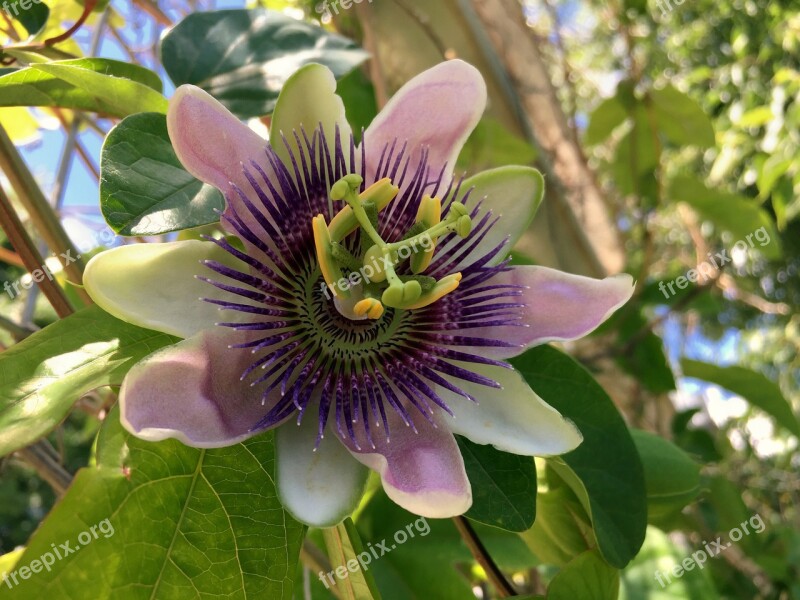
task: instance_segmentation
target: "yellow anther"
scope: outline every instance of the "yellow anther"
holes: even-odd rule
[[[418,309],[427,306],[439,300],[447,294],[455,290],[458,286],[462,277],[461,273],[459,272],[447,276],[441,279],[432,289],[427,292],[423,293],[415,303],[408,305],[402,307],[409,310]]]
[[[358,316],[363,316],[365,315],[369,318],[374,320],[380,318],[384,312],[384,308],[382,304],[379,300],[372,298],[366,298],[356,303],[353,309],[354,314]]]
[[[368,201],[373,202],[379,212],[384,208],[395,198],[399,191],[399,187],[392,184],[390,178],[384,178],[374,183],[358,195],[362,203]],[[355,231],[360,226],[350,206],[345,206],[341,211],[334,216],[329,226],[330,234],[332,241],[338,242]]]
[[[349,293],[348,289],[338,289],[336,282],[342,278],[342,272],[340,267],[333,257],[331,250],[331,237],[324,216],[320,214],[312,219],[312,227],[315,243],[316,252],[321,272],[326,283],[335,295],[340,295],[345,297],[349,297]]]
[[[428,195],[423,196],[418,210],[416,221],[423,224],[428,230],[441,222],[441,199]],[[412,254],[410,261],[411,271],[416,274],[422,273],[427,269],[431,262],[435,251],[435,239],[431,239],[430,249],[421,249]]]

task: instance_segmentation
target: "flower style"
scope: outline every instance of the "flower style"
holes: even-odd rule
[[[147,440],[175,438],[195,447],[228,446],[276,427],[276,482],[283,505],[302,522],[317,526],[333,525],[352,512],[363,492],[369,467],[379,474],[387,494],[407,510],[431,518],[463,514],[472,505],[471,489],[454,434],[519,455],[557,455],[574,449],[582,439],[574,425],[539,398],[505,360],[539,343],[584,337],[631,297],[633,286],[628,274],[597,280],[536,266],[510,266],[506,255],[529,224],[541,198],[544,182],[536,169],[504,166],[461,181],[451,175],[458,153],[485,109],[487,89],[476,68],[455,59],[421,73],[399,90],[355,145],[331,71],[315,63],[301,68],[286,83],[274,112],[268,144],[206,93],[193,86],[181,86],[171,100],[167,118],[169,133],[179,159],[193,175],[223,191],[227,204],[220,218],[228,238],[124,246],[99,254],[87,265],[86,288],[98,305],[121,319],[186,339],[146,357],[129,371],[120,391],[121,420],[130,433]]]

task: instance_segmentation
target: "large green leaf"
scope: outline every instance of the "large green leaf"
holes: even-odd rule
[[[603,559],[596,551],[587,551],[574,559],[566,565],[562,569],[553,579],[548,587],[547,594],[547,600],[611,600],[617,598],[619,587],[619,572],[607,563]]]
[[[678,176],[669,182],[668,194],[673,200],[686,202],[704,218],[710,221],[721,229],[728,231],[737,237],[736,243],[742,241],[747,249],[755,249],[770,259],[779,259],[781,255],[779,236],[774,224],[768,213],[755,202],[736,194],[708,188],[699,180],[691,176]],[[763,228],[766,235],[766,241],[762,243],[763,234],[755,234]]]
[[[215,211],[224,209],[224,198],[218,190],[196,179],[183,168],[170,142],[164,114],[142,113],[127,117],[108,134],[101,153],[100,203],[102,212],[108,223],[115,231],[123,235],[152,235],[214,223],[220,219]]]
[[[179,341],[171,336],[125,323],[94,306],[82,310],[43,329],[0,354],[0,456],[25,446],[48,433],[64,418],[71,407],[84,393],[101,386],[120,384],[125,374],[134,363],[161,347]]]
[[[281,88],[290,75],[306,64],[319,63],[329,67],[338,79],[367,59],[368,54],[346,38],[329,32],[317,26],[264,9],[236,10],[192,13],[171,30],[162,40],[161,55],[165,69],[176,86],[189,83],[205,89],[241,118],[257,117],[271,113]]]
[[[458,435],[457,439],[473,492],[473,504],[465,516],[480,522],[511,531],[525,531],[533,525],[536,512],[536,503],[537,481],[535,464],[532,458],[503,452],[491,446],[476,444]]]
[[[208,450],[192,448],[173,440],[155,443],[141,441],[122,431],[117,410],[109,415],[98,441],[97,466],[80,470],[67,493],[36,532],[17,564],[17,571],[67,542],[75,551],[16,586],[1,597],[12,600],[40,597],[62,598],[183,600],[187,598],[290,599],[304,528],[281,508],[273,480],[274,448],[272,433],[263,434],[232,447]],[[84,534],[95,527],[95,535]]]
[[[622,569],[637,552],[644,538],[646,525],[646,495],[643,468],[634,444],[622,417],[606,393],[586,370],[565,354],[549,346],[539,346],[511,360],[535,392],[548,403],[574,422],[583,435],[584,441],[577,449],[555,460],[548,461],[563,479],[573,487],[591,518],[602,556],[612,565]]]
[[[49,106],[97,112],[106,115],[122,117],[143,111],[166,112],[167,101],[161,94],[161,82],[157,75],[144,67],[105,58],[83,58],[32,64],[28,67],[0,77],[0,106]]]
[[[691,377],[715,384],[741,396],[751,404],[766,412],[774,418],[777,424],[783,427],[796,436],[800,438],[800,424],[793,413],[791,406],[784,397],[779,386],[761,373],[743,367],[735,366],[721,367],[716,365],[688,359],[682,359],[681,364],[685,376]]]
[[[700,491],[700,470],[698,465],[682,450],[667,440],[655,434],[639,430],[630,430],[644,468],[647,492],[648,520],[651,522],[681,510],[685,505],[696,497]]]

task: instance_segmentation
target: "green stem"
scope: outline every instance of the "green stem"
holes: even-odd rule
[[[76,292],[86,304],[92,304],[91,299],[81,287],[84,264],[77,249],[74,247],[62,226],[57,214],[46,198],[3,127],[0,124],[0,167],[8,178],[20,201],[51,252],[57,256],[63,267],[68,279],[76,285]]]

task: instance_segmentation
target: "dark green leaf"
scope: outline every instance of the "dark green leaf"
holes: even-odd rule
[[[152,235],[214,223],[220,219],[215,210],[224,209],[224,199],[218,190],[201,182],[184,170],[175,153],[169,139],[165,115],[153,113],[144,113],[127,117],[108,134],[101,155],[100,201],[102,213],[111,227],[121,235]]]
[[[679,448],[667,440],[657,435],[644,431],[633,429],[631,433],[644,468],[647,493],[648,513],[648,520],[658,519],[680,510],[697,496],[700,490],[700,473],[699,466]]]
[[[478,445],[461,436],[457,438],[473,493],[473,504],[465,516],[480,522],[511,531],[521,532],[531,527],[535,519],[537,483],[535,465],[532,458],[506,453],[488,445]]]
[[[639,380],[647,390],[655,394],[662,394],[676,389],[674,375],[665,355],[663,343],[660,337],[651,330],[646,330],[647,323],[641,312],[633,311],[619,311],[610,319],[618,332],[620,346],[626,349],[625,353],[618,356],[617,361],[625,371]],[[643,329],[646,333],[642,334]]]
[[[681,365],[685,376],[702,380],[722,387],[737,395],[741,396],[751,404],[766,412],[774,418],[777,424],[783,427],[796,436],[800,438],[800,424],[793,413],[791,406],[784,397],[779,386],[761,373],[743,367],[735,366],[722,367],[711,364],[688,359],[683,359]]]
[[[45,26],[49,17],[50,11],[49,7],[40,0],[16,0],[3,7],[7,15],[11,16],[21,23],[31,37],[39,33]]]
[[[548,403],[574,422],[583,435],[584,441],[577,449],[561,457],[563,464],[556,460],[548,461],[575,490],[590,515],[600,550],[607,561],[621,569],[637,552],[644,538],[646,525],[646,496],[643,470],[637,451],[622,417],[608,396],[587,371],[565,354],[549,346],[539,346],[510,361],[520,371],[533,390]]]
[[[143,111],[166,112],[167,102],[160,92],[161,83],[156,74],[144,67],[104,58],[84,58],[37,64],[0,77],[0,106],[49,106],[97,112],[106,115],[122,117]]]
[[[27,445],[48,433],[64,418],[73,404],[85,393],[101,386],[120,384],[128,369],[139,360],[161,347],[179,341],[171,336],[125,323],[94,306],[80,311],[45,328],[0,354],[0,429],[4,433],[0,437],[0,456]]]
[[[256,9],[252,10],[227,10],[192,13],[171,30],[162,40],[161,53],[165,69],[176,86],[187,83],[197,85],[212,94],[238,116],[244,118],[257,117],[271,113],[281,88],[290,75],[306,64],[319,63],[329,67],[337,78],[342,77],[368,58],[368,54],[356,46],[352,41],[311,24],[271,11]]]
[[[141,441],[122,430],[116,409],[106,420],[98,442],[98,465],[81,470],[63,499],[35,533],[18,565],[26,565],[67,541],[76,551],[54,562],[51,570],[39,572],[3,597],[22,600],[34,597],[112,599],[124,598],[152,598],[182,600],[186,598],[249,598],[290,599],[304,528],[282,510],[273,481],[274,451],[273,434],[266,433],[231,447],[205,450],[188,447],[174,440],[156,443]],[[91,527],[95,527],[96,535],[84,540]]]

